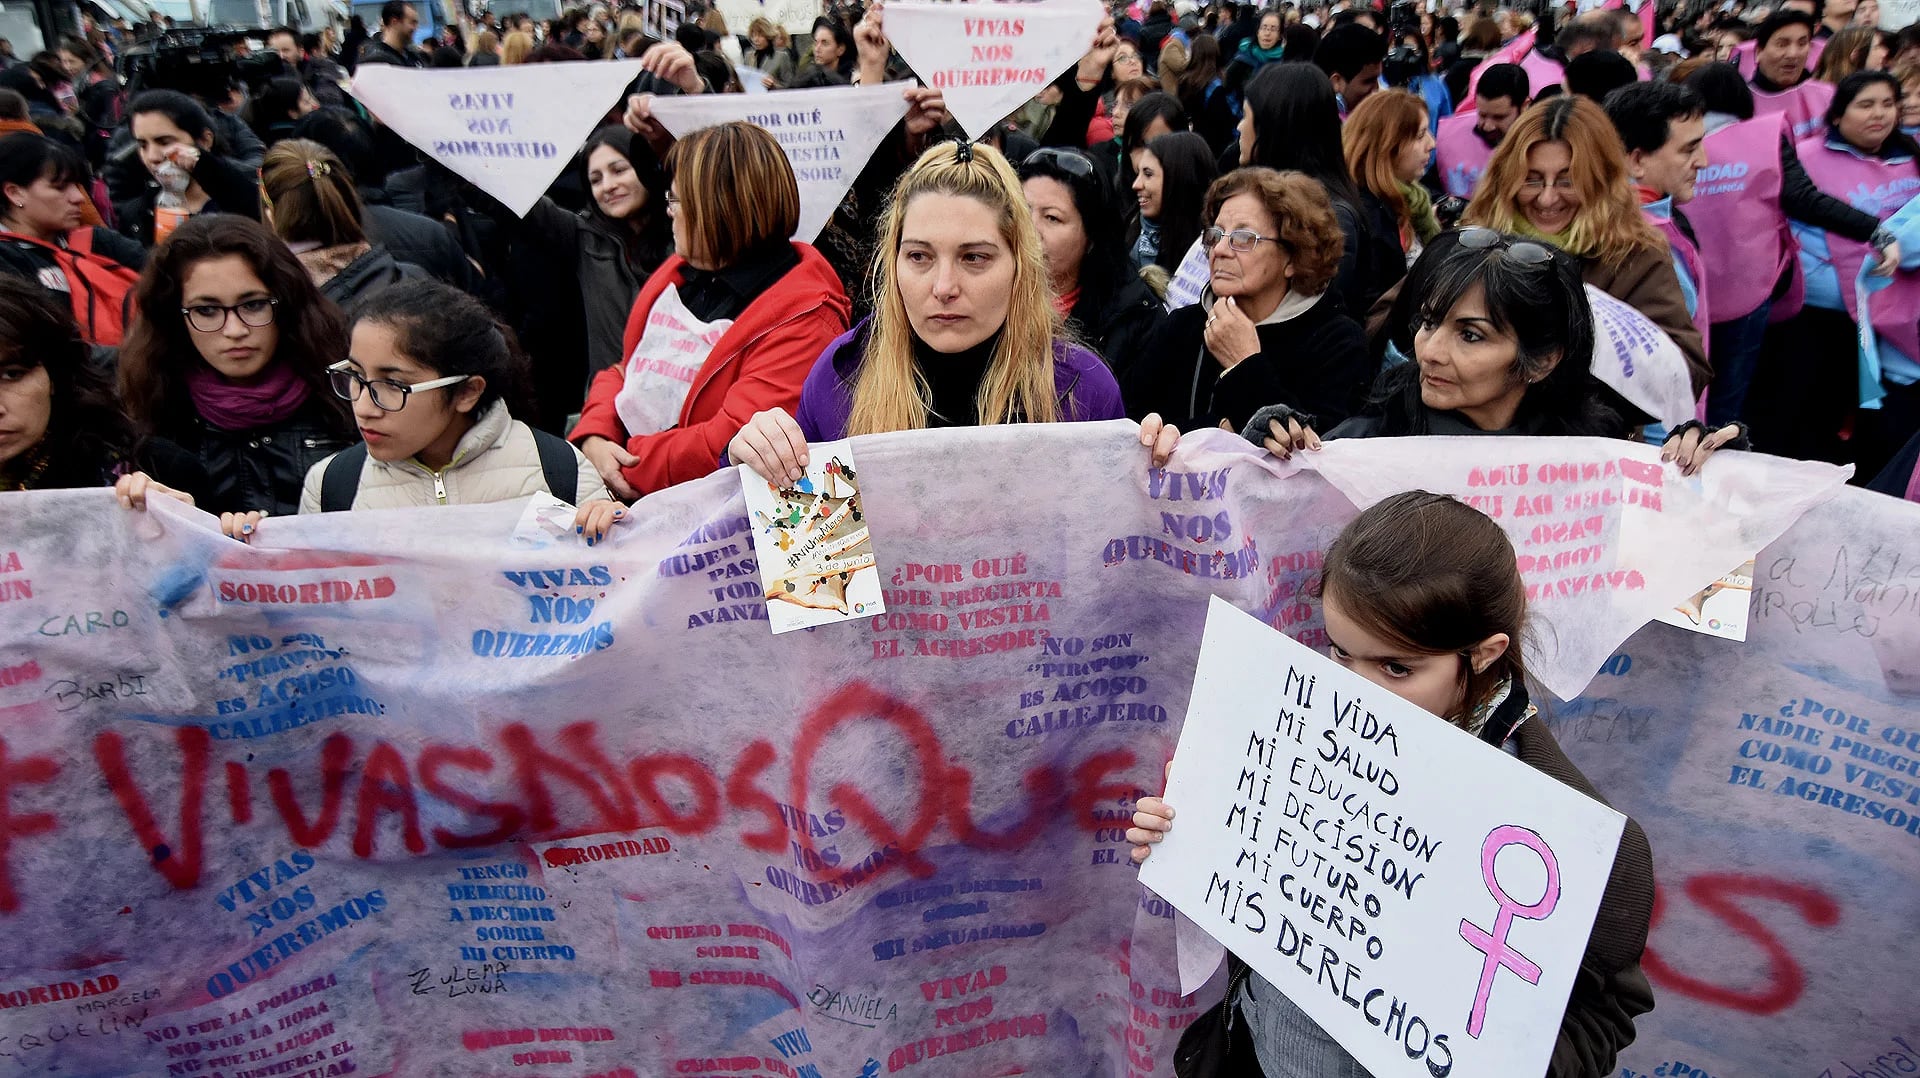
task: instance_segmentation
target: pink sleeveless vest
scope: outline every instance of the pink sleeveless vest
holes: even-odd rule
[[[1797,264],[1790,228],[1780,205],[1782,174],[1780,147],[1784,118],[1775,113],[1731,124],[1708,135],[1703,146],[1710,164],[1697,173],[1694,199],[1683,208],[1697,235],[1702,258],[1713,270],[1714,318],[1726,322],[1749,314],[1768,299],[1782,272]]]
[[[1835,92],[1832,85],[1809,78],[1798,85],[1780,93],[1768,93],[1753,87],[1755,115],[1780,113],[1786,115],[1792,137],[1797,141],[1825,131],[1825,114]]]
[[[1757,69],[1757,45],[1756,40],[1750,39],[1735,45],[1732,61],[1745,79],[1751,80]],[[1828,40],[1816,37],[1812,40],[1807,65],[1809,69],[1816,69]]]
[[[1444,189],[1448,195],[1468,199],[1472,197],[1492,155],[1493,151],[1474,130],[1477,119],[1476,111],[1446,117],[1439,122],[1436,140],[1437,170]]]
[[[1911,161],[1897,165],[1827,148],[1823,137],[1801,141],[1796,147],[1807,173],[1821,189],[1884,221],[1920,193],[1920,167]],[[1892,284],[1869,297],[1871,321],[1876,333],[1906,356],[1920,361],[1920,323],[1915,318],[1920,309],[1920,270],[1895,272]],[[1859,321],[1855,284],[1861,267],[1872,255],[1870,246],[1828,233],[1826,239],[1848,315]]]
[[[1671,218],[1643,212],[1648,222],[1667,238],[1671,248],[1691,277],[1696,289],[1696,308],[1692,319],[1700,331],[1704,348],[1708,339],[1711,320],[1706,264],[1693,243]],[[1690,223],[1693,217],[1688,213]]]

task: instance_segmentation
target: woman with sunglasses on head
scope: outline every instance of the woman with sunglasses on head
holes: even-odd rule
[[[259,510],[282,516],[298,511],[302,483],[312,465],[352,441],[353,425],[347,405],[330,390],[327,367],[347,358],[347,325],[338,307],[321,294],[292,252],[262,224],[233,214],[188,219],[151,257],[134,294],[137,316],[119,354],[121,396],[140,436],[134,461],[157,482],[190,495],[202,509],[229,516]]]
[[[837,275],[814,246],[791,241],[800,213],[797,179],[783,150],[763,128],[737,121],[699,130],[674,143],[665,160],[673,181],[666,198],[677,251],[644,284],[627,320],[622,361],[599,372],[571,436],[615,496],[627,500],[712,473],[731,439],[756,411],[795,407],[815,359],[846,328],[851,305]]]
[[[1128,270],[1121,216],[1095,164],[1080,150],[1048,147],[1031,153],[1018,169],[1023,191],[1045,258],[1055,311],[1078,337],[1101,356],[1116,373],[1132,367],[1147,335],[1165,312],[1148,286]]]
[[[1646,221],[1626,172],[1626,155],[1620,136],[1600,106],[1585,97],[1564,94],[1534,103],[1515,123],[1492,156],[1477,191],[1462,217],[1462,223],[1543,240],[1578,259],[1584,281],[1635,308],[1673,339],[1685,359],[1696,398],[1707,386],[1711,372],[1700,332],[1688,310],[1667,240]],[[1397,288],[1382,296],[1368,315],[1368,333],[1376,342],[1389,335],[1397,339],[1411,331],[1403,322],[1388,320],[1399,292]]]
[[[830,344],[808,375],[795,414],[777,408],[755,414],[729,443],[727,456],[774,483],[797,480],[808,462],[807,443],[872,433],[1017,422],[1090,421],[1122,417],[1119,388],[1101,359],[1063,336],[1050,296],[1048,267],[1018,177],[997,150],[956,140],[928,149],[898,182],[888,206],[874,267],[877,284],[875,313]]]
[[[1567,757],[1532,703],[1525,654],[1528,600],[1512,544],[1499,524],[1452,497],[1412,490],[1382,500],[1352,519],[1326,550],[1318,589],[1330,659],[1378,687],[1477,738],[1488,752],[1505,752],[1573,790],[1602,802],[1601,794]],[[1617,1054],[1636,1039],[1635,1019],[1654,1008],[1655,997],[1642,966],[1655,901],[1654,868],[1648,838],[1638,823],[1628,818],[1555,1037],[1545,1078],[1607,1078],[1615,1073]],[[1231,962],[1230,1019],[1252,1051],[1233,1051],[1224,1073],[1290,1078],[1355,1078],[1369,1074],[1340,1044],[1275,986],[1234,958]],[[1144,863],[1176,823],[1175,807],[1158,797],[1141,798],[1126,836],[1134,864]],[[1428,1068],[1446,1074],[1431,1054]],[[1524,824],[1525,805],[1512,806]],[[1383,1000],[1372,1014],[1387,1014]]]
[[[329,368],[333,393],[349,402],[363,442],[314,466],[305,477],[300,512],[455,505],[503,501],[544,492],[581,507],[579,524],[591,543],[625,512],[609,500],[600,477],[576,448],[513,417],[513,407],[526,401],[526,358],[479,300],[431,279],[395,284],[371,297],[358,309],[351,336],[350,357]]]
[[[1143,355],[1123,387],[1131,416],[1160,415],[1183,429],[1224,424],[1240,430],[1260,407],[1281,402],[1310,413],[1343,419],[1358,407],[1373,371],[1362,329],[1346,310],[1332,284],[1342,247],[1338,220],[1322,186],[1304,174],[1247,167],[1217,180],[1207,192],[1202,244],[1209,253],[1211,279],[1199,303],[1171,312],[1148,340]]]
[[[1318,429],[1329,430],[1325,438],[1488,435],[1626,437],[1632,424],[1620,413],[1618,397],[1591,374],[1594,324],[1578,261],[1547,244],[1476,226],[1438,236],[1410,271],[1392,310],[1391,325],[1403,327],[1392,343],[1412,360],[1385,369],[1360,413],[1339,423],[1283,405],[1261,408],[1241,433],[1281,458],[1321,445]],[[1695,421],[1670,431],[1663,455],[1691,476],[1719,448],[1746,448],[1741,428],[1734,424],[1711,432]]]

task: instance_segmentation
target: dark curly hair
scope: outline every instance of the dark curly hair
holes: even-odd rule
[[[30,482],[33,487],[46,489],[96,486],[110,481],[133,450],[133,429],[116,396],[110,378],[102,366],[95,364],[68,305],[31,281],[10,275],[0,275],[0,370],[44,368],[51,383],[51,417],[40,444],[49,460],[46,470]]]
[[[185,278],[196,263],[234,255],[247,262],[276,301],[275,318],[280,334],[273,361],[287,364],[311,389],[310,397],[341,437],[351,437],[356,429],[347,405],[332,393],[326,367],[348,357],[348,334],[345,316],[333,302],[322,295],[291,250],[260,222],[232,214],[209,214],[190,218],[163,244],[155,248],[134,292],[137,316],[120,350],[119,368],[121,396],[140,435],[179,439],[189,431],[196,411],[183,374],[194,365],[203,363],[181,312]]]

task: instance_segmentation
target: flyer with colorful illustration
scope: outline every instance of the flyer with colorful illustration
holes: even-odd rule
[[[741,475],[769,617],[775,634],[882,613],[884,609],[876,558],[861,506],[857,476],[849,440],[840,440],[811,446],[809,466],[801,479],[785,487],[770,483],[743,465]]]
[[[1755,559],[1750,559],[1738,568],[1726,574],[1669,611],[1658,616],[1657,620],[1706,635],[1739,641],[1745,641],[1753,593]]]

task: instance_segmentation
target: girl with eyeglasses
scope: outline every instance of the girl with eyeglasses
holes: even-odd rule
[[[1505,752],[1569,788],[1604,803],[1601,794],[1567,757],[1531,701],[1525,654],[1527,601],[1513,546],[1501,528],[1481,512],[1447,496],[1414,490],[1383,499],[1352,520],[1326,550],[1318,590],[1332,660],[1385,691],[1476,737],[1488,752]],[[1640,824],[1628,818],[1554,1043],[1546,1078],[1608,1078],[1620,1051],[1636,1039],[1636,1018],[1653,1009],[1656,1000],[1642,965],[1655,900],[1654,869],[1649,841]],[[1276,1078],[1364,1078],[1369,1072],[1277,987],[1229,955],[1230,1048],[1214,1073]],[[1126,835],[1134,864],[1144,863],[1176,823],[1175,808],[1157,796],[1140,799]],[[1183,1074],[1195,1050],[1221,1039],[1209,1020],[1176,1049],[1174,1070]],[[1434,1054],[1427,1067],[1444,1074]],[[1369,1015],[1386,1013],[1384,1000]]]
[[[829,345],[806,378],[795,413],[776,408],[754,414],[727,446],[728,457],[773,482],[798,480],[808,460],[807,443],[871,433],[1018,422],[1096,421],[1123,416],[1118,386],[1100,358],[1066,338],[1049,296],[1049,275],[1040,242],[1014,170],[995,149],[955,140],[927,150],[897,183],[883,222],[875,260],[876,312]]]
[[[1491,435],[1625,437],[1631,424],[1616,409],[1618,398],[1590,373],[1595,326],[1577,260],[1549,245],[1524,237],[1473,227],[1438,236],[1412,268],[1394,304],[1390,325],[1403,327],[1392,343],[1413,360],[1384,370],[1360,414],[1338,423],[1285,406],[1261,408],[1242,434],[1284,460],[1297,450],[1320,448],[1318,429],[1328,430],[1327,438]],[[1746,448],[1739,426],[1709,431],[1696,421],[1672,430],[1662,455],[1691,476],[1720,448]]]
[[[1209,253],[1210,281],[1199,303],[1171,312],[1147,342],[1142,359],[1123,386],[1130,414],[1148,420],[1166,419],[1182,429],[1221,425],[1238,431],[1260,407],[1280,402],[1317,415],[1344,418],[1357,408],[1373,371],[1362,330],[1330,289],[1342,250],[1340,226],[1323,186],[1301,173],[1248,167],[1216,180],[1205,196],[1206,228],[1199,240]]]
[[[624,511],[608,498],[602,479],[576,448],[513,417],[513,408],[528,401],[526,358],[479,300],[430,278],[401,282],[370,297],[356,311],[348,357],[330,367],[331,392],[349,403],[363,443],[314,465],[305,476],[300,512],[457,505],[503,501],[544,492],[581,507],[578,525],[590,540],[598,540]]]
[[[134,293],[137,315],[119,354],[121,396],[140,436],[134,461],[158,483],[191,496],[194,502],[238,528],[239,515],[258,509],[278,515],[296,513],[308,469],[352,440],[353,424],[345,403],[330,390],[327,366],[347,358],[347,325],[338,307],[321,294],[292,252],[262,224],[233,214],[191,218],[154,251]]]

